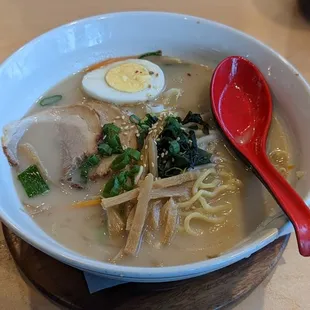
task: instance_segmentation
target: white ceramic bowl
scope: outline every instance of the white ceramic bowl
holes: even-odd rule
[[[310,89],[306,82],[288,62],[271,49],[248,35],[223,25],[200,18],[176,14],[153,12],[125,12],[92,17],[68,24],[53,30],[35,39],[17,51],[0,66],[0,90],[1,94],[0,111],[0,129],[5,124],[22,116],[39,96],[52,86],[66,77],[89,65],[105,58],[126,55],[140,54],[144,52],[161,48],[167,54],[201,63],[218,62],[226,56],[234,54],[246,56],[257,65],[265,76],[279,105],[281,112],[287,119],[295,136],[294,142],[299,151],[298,156],[299,169],[308,171],[310,166],[310,145],[308,141],[310,129]],[[85,257],[64,247],[43,232],[25,212],[15,192],[9,166],[5,157],[1,151],[0,158],[0,215],[3,221],[27,242],[59,260],[83,270],[121,280],[147,282],[172,281],[201,275],[226,266],[250,255],[291,229],[291,225],[284,217],[280,217],[254,233],[249,238],[221,257],[186,265],[160,268],[141,268],[112,265]],[[306,175],[297,185],[298,192],[307,200],[309,191],[310,175]]]

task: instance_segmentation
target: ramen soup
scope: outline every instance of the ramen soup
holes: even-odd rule
[[[35,103],[25,117],[6,126],[2,138],[3,149],[11,165],[18,194],[25,209],[39,226],[48,234],[65,246],[86,256],[99,260],[123,265],[159,267],[184,264],[213,258],[230,249],[250,234],[269,215],[277,212],[276,204],[251,171],[247,170],[228,148],[214,125],[210,109],[209,87],[212,71],[210,67],[164,56],[158,51],[144,55],[106,60],[70,77],[51,89]],[[286,127],[275,111],[269,139],[268,154],[276,167],[286,178],[294,167]]]

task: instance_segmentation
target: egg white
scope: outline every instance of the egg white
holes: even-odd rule
[[[163,72],[159,66],[149,61],[140,59],[130,59],[128,60],[116,62],[98,69],[92,71],[88,73],[83,77],[82,84],[83,90],[90,96],[96,99],[116,104],[121,104],[141,102],[154,99],[162,92],[165,86],[165,78]],[[120,65],[131,63],[141,65],[146,68],[150,72],[154,73],[150,75],[150,79],[148,83],[151,86],[143,90],[137,92],[131,93],[119,91],[113,88],[107,84],[105,77],[109,70]]]

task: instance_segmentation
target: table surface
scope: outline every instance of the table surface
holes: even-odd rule
[[[296,9],[296,0],[194,0],[188,1],[168,0],[115,0],[111,1],[95,0],[90,1],[80,0],[55,0],[51,1],[33,0],[0,0],[0,62],[25,43],[38,35],[55,27],[73,20],[93,15],[116,11],[141,10],[151,10],[176,12],[199,16],[223,23],[243,31],[266,43],[285,57],[310,81],[310,23],[308,24],[301,18]],[[299,256],[294,236],[292,237],[282,259],[273,274],[260,285],[248,298],[234,309],[239,310],[270,310],[286,310],[309,309],[310,301],[310,265],[305,258]],[[0,303],[2,309],[33,309],[55,310],[60,308],[53,305],[23,281],[18,273],[5,248],[2,233],[0,233]]]

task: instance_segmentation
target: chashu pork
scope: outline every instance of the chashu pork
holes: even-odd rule
[[[128,115],[124,113],[121,109],[114,105],[109,103],[92,100],[85,103],[85,105],[95,110],[98,114],[100,118],[101,126],[108,123],[113,123],[117,126],[122,129],[120,134],[120,138],[122,145],[136,149],[137,147],[136,134],[135,136],[136,127],[130,121]]]
[[[37,113],[17,121],[8,124],[4,129],[2,140],[2,144],[3,150],[8,159],[9,163],[13,166],[19,166],[18,151],[18,147],[19,143],[27,131],[34,125],[46,125],[46,128],[52,128],[48,126],[54,125],[55,130],[55,136],[59,141],[62,149],[58,151],[62,155],[63,167],[62,175],[67,176],[80,162],[86,156],[96,153],[97,149],[97,142],[101,133],[101,125],[97,112],[89,107],[80,105],[73,105],[68,107],[54,108]],[[43,143],[50,143],[46,139]]]

